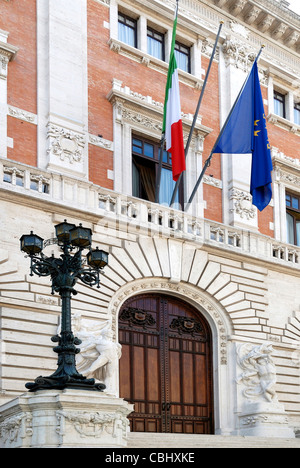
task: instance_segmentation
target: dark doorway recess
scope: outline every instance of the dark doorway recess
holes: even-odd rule
[[[211,330],[205,318],[192,306],[174,297],[161,294],[146,294],[129,299],[123,306],[119,316],[119,339],[122,346],[122,356],[120,362],[120,396],[135,405],[135,411],[129,416],[132,432],[154,432],[208,434],[214,434],[213,413],[212,350]]]

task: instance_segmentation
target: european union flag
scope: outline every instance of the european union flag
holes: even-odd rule
[[[250,192],[253,198],[253,204],[261,211],[269,204],[272,197],[272,180],[271,173],[273,169],[271,154],[266,125],[266,120],[258,72],[257,61],[255,61],[250,74],[233,108],[214,148],[214,153],[245,154],[252,154],[252,163]]]

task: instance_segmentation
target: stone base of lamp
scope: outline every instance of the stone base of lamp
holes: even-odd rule
[[[129,422],[127,417],[133,410],[133,406],[121,399],[105,393],[67,389],[65,390],[42,390],[32,393],[26,393],[0,407],[0,448],[97,448],[106,447],[121,448],[127,446],[127,436],[129,429]]]

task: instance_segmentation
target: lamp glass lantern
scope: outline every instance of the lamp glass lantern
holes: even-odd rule
[[[81,224],[77,227],[74,227],[74,228],[70,230],[70,240],[71,244],[75,247],[84,248],[89,248],[92,242],[92,233],[91,229],[87,228],[84,228]]]
[[[40,237],[36,235],[35,235],[32,230],[29,235],[23,235],[20,239],[20,244],[21,250],[31,256],[38,254],[43,250],[43,242],[44,240]]]
[[[108,263],[108,253],[101,250],[100,251],[98,247],[94,250],[90,250],[90,251],[87,255],[87,261],[89,266],[96,269],[103,269]]]
[[[56,236],[59,242],[69,242],[70,238],[70,230],[74,229],[76,227],[75,224],[68,223],[66,220],[64,222],[59,224],[55,226],[56,234]]]

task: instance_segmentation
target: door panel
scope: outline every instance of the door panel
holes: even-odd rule
[[[211,339],[210,330],[205,319],[189,305],[172,297],[162,295],[148,294],[131,299],[124,304],[119,317],[119,338],[122,345],[122,356],[120,362],[120,396],[135,405],[135,411],[130,416],[131,430],[135,432],[163,432],[207,434],[213,433],[211,351]]]

